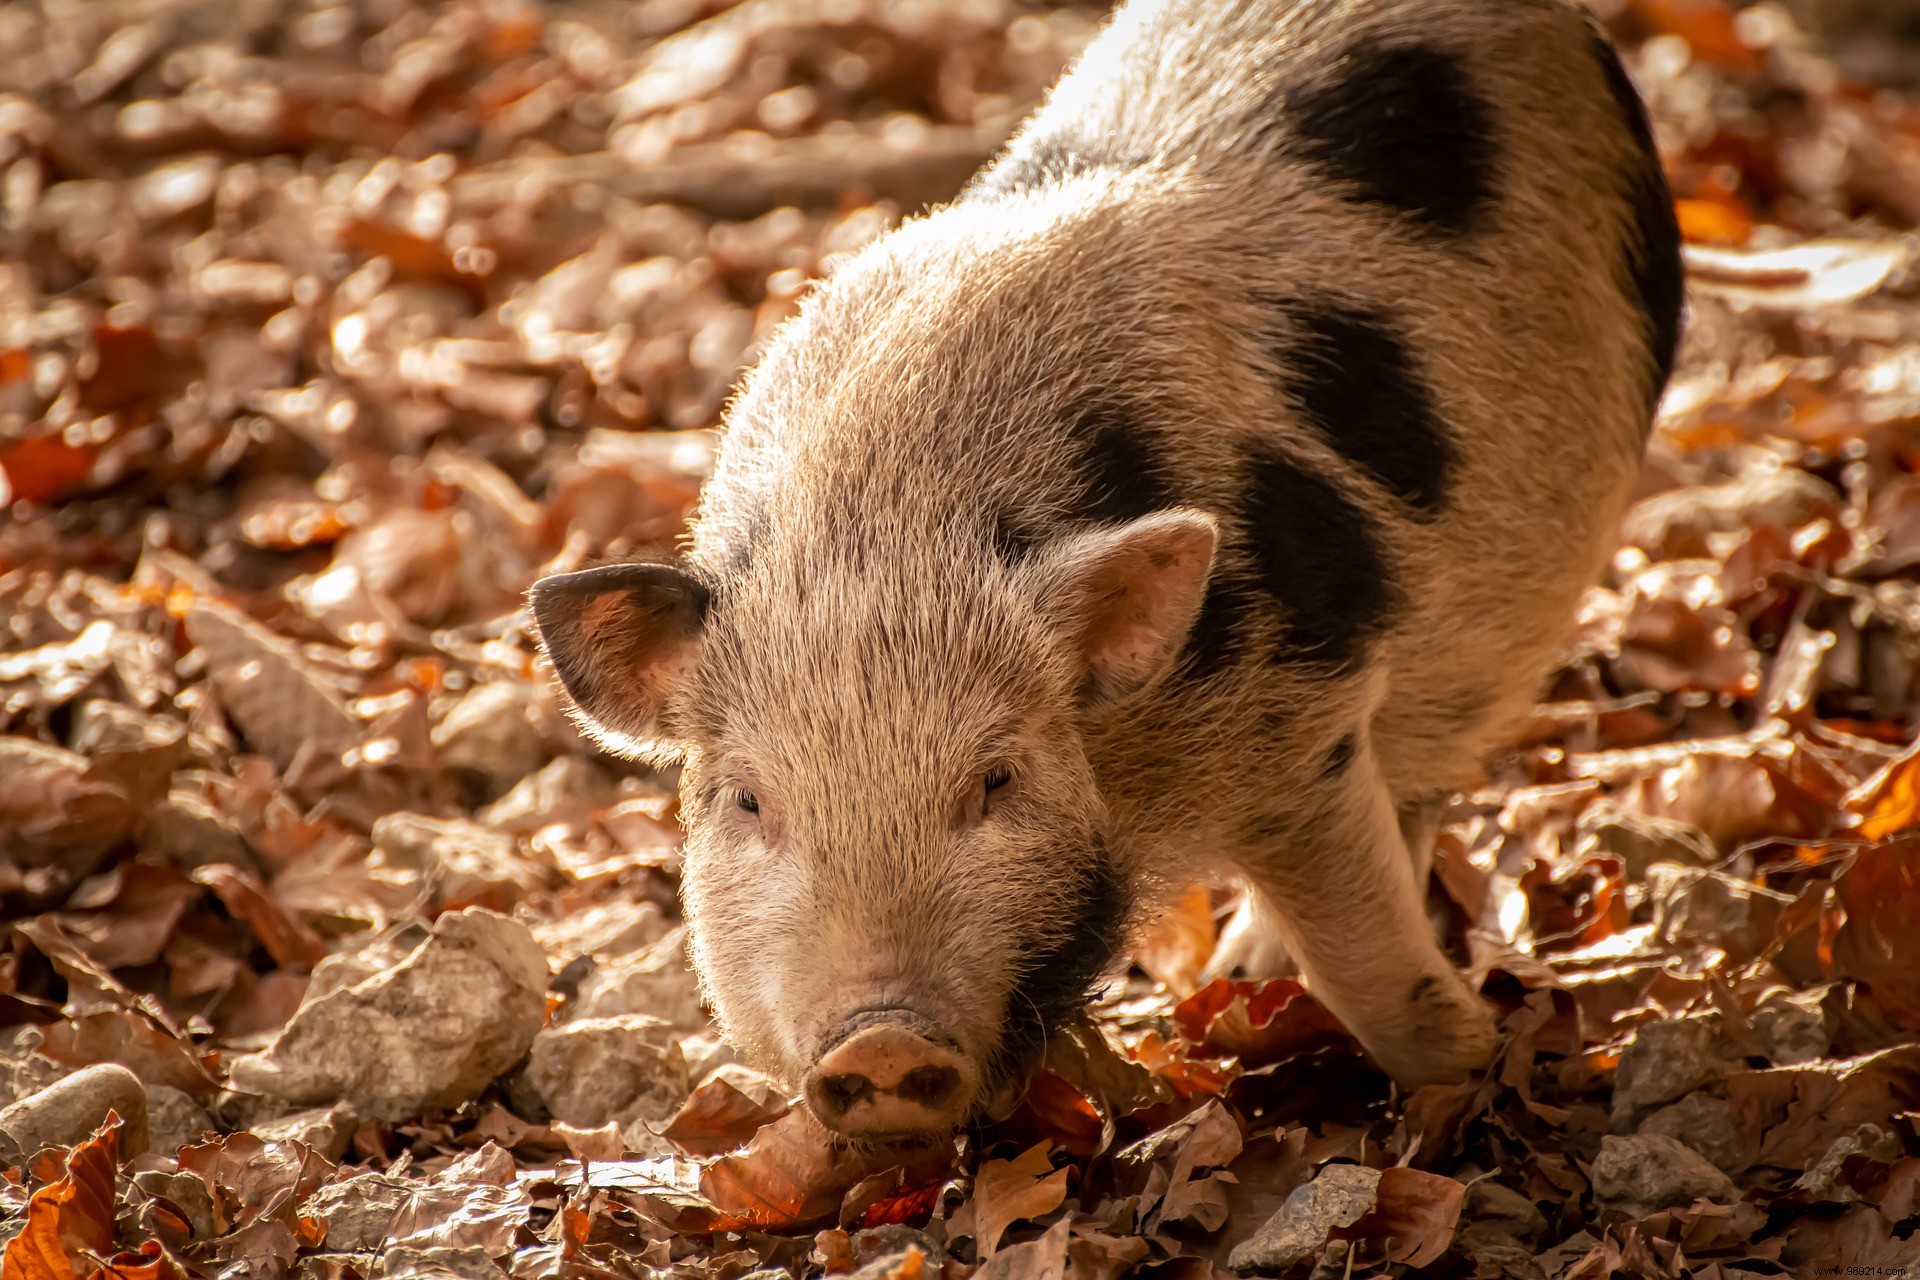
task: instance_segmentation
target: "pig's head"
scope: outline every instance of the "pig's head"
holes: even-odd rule
[[[1166,677],[1196,619],[1218,536],[1212,516],[1182,507],[1122,517],[1073,511],[1071,494],[1035,497],[1017,435],[959,437],[954,407],[1002,429],[1072,414],[1076,393],[1008,357],[1007,324],[1039,327],[1012,351],[1047,356],[1048,300],[1075,292],[1028,271],[1030,300],[953,270],[928,272],[898,249],[850,274],[783,335],[733,408],[720,468],[709,486],[690,558],[675,563],[609,566],[544,579],[531,598],[545,648],[586,732],[618,753],[683,761],[684,889],[696,969],[730,1040],[751,1059],[801,1086],[822,1121],[856,1139],[938,1134],[962,1124],[1035,1058],[1050,1028],[1075,1013],[1117,950],[1140,883],[1089,764],[1088,737]],[[1025,498],[1043,531],[1011,548],[991,509]],[[1060,451],[1075,449],[1072,425],[1058,429]],[[1087,307],[1088,328],[1105,325],[1105,312]]]
[[[753,1059],[803,1086],[819,1118],[849,1136],[876,1138],[947,1131],[965,1120],[1041,1048],[1048,1028],[1071,1016],[1114,955],[1126,920],[1133,878],[1109,844],[1109,820],[1081,741],[1089,705],[1123,697],[1163,674],[1192,622],[1216,536],[1208,516],[1171,511],[1124,526],[1089,530],[1031,564],[957,584],[926,563],[823,566],[801,551],[787,573],[767,567],[717,590],[686,565],[619,565],[544,579],[532,597],[545,646],[586,728],[610,748],[636,754],[668,741],[683,759],[682,813],[687,832],[683,887],[698,973],[730,1039]]]

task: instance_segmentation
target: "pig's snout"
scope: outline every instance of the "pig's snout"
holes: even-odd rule
[[[844,1024],[841,1037],[823,1052],[805,1078],[806,1097],[817,1118],[848,1137],[879,1138],[947,1133],[966,1119],[978,1088],[978,1073],[962,1052],[931,1023],[907,1010],[862,1011]]]

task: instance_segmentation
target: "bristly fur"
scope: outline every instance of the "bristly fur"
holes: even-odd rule
[[[976,1063],[1006,1065],[1032,1051],[1033,1026],[1083,994],[1099,952],[1168,885],[1225,868],[1243,875],[1319,995],[1403,1083],[1456,1078],[1491,1053],[1493,1021],[1432,942],[1422,907],[1426,829],[1402,814],[1462,783],[1533,698],[1583,589],[1604,561],[1678,331],[1678,266],[1658,168],[1625,78],[1579,8],[1562,0],[1142,0],[1126,5],[995,164],[955,203],[902,226],[838,268],[772,343],[736,400],[688,554],[712,594],[695,668],[660,709],[685,765],[686,899],[703,987],[735,1042],[758,1062],[797,1078],[850,1010],[897,1003],[938,1021]],[[1166,671],[1132,696],[1089,703],[1082,651],[1057,609],[1056,546],[1164,507],[1210,513],[1218,534],[1206,601]],[[1017,779],[990,820],[962,829],[951,818],[973,780],[1006,761]]]

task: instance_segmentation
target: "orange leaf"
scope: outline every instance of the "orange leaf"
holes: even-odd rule
[[[113,1244],[120,1117],[111,1111],[94,1136],[72,1149],[66,1160],[66,1175],[35,1193],[29,1203],[25,1228],[6,1247],[0,1267],[9,1280],[72,1280],[92,1273],[91,1260],[109,1252]]]
[[[1759,63],[1754,51],[1739,38],[1732,9],[1721,0],[1633,0],[1632,9],[1654,31],[1679,36],[1687,42],[1696,58],[1728,69],[1751,72],[1758,69]]]
[[[786,1113],[787,1105],[763,1106],[723,1079],[712,1079],[698,1086],[659,1133],[685,1153],[695,1156],[716,1156],[744,1145],[763,1127]]]
[[[1739,246],[1746,243],[1754,228],[1754,220],[1745,211],[1725,202],[1714,200],[1682,199],[1675,202],[1675,211],[1683,239],[1689,243]]]
[[[1239,1056],[1248,1067],[1273,1063],[1295,1052],[1346,1038],[1346,1031],[1336,1019],[1308,995],[1299,981],[1278,979],[1262,983],[1216,980],[1177,1005],[1173,1020],[1187,1041],[1214,1054]]]
[[[1343,1233],[1383,1244],[1387,1259],[1417,1269],[1431,1264],[1443,1255],[1451,1243],[1467,1189],[1465,1185],[1452,1178],[1403,1166],[1383,1170],[1372,1209]]]
[[[1920,747],[1916,747],[1890,763],[1847,795],[1841,804],[1844,809],[1859,816],[1853,830],[1864,839],[1877,840],[1920,823]]]
[[[1055,1211],[1065,1200],[1069,1167],[1053,1168],[1049,1156],[1052,1143],[1042,1142],[1012,1160],[989,1160],[981,1166],[975,1178],[973,1199],[976,1244],[983,1260],[995,1253],[1007,1228],[1016,1221],[1038,1218]]]
[[[1204,885],[1193,885],[1164,912],[1141,929],[1130,946],[1135,963],[1146,974],[1179,995],[1193,991],[1215,945],[1216,931],[1213,915],[1211,890]]]
[[[87,1280],[180,1280],[183,1274],[181,1270],[166,1253],[159,1240],[148,1240],[136,1251],[124,1252],[116,1255],[91,1272]]]
[[[24,439],[0,451],[0,496],[10,495],[10,500],[43,504],[52,502],[86,485],[90,480],[99,449],[93,444],[74,445],[67,443],[59,432]]]

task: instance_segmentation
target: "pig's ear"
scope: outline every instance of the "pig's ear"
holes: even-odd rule
[[[1075,534],[1052,547],[1044,558],[1045,590],[1051,607],[1076,639],[1085,662],[1090,700],[1097,702],[1126,696],[1153,682],[1172,666],[1199,614],[1218,537],[1217,524],[1210,514],[1192,509],[1170,509],[1123,524]]]
[[[698,659],[702,628],[709,598],[707,589],[682,570],[663,564],[614,565],[546,577],[534,584],[529,597],[542,644],[574,708],[581,728],[607,749],[622,755],[659,755],[660,711],[672,692],[690,676]]]

